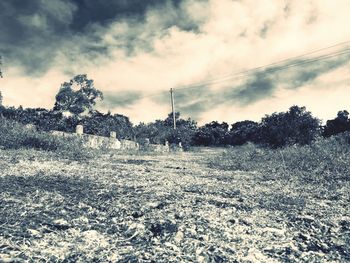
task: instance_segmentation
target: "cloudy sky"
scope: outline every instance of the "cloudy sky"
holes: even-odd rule
[[[324,120],[334,118],[338,110],[350,109],[350,14],[350,0],[152,0],[0,0],[0,53],[3,58],[2,70],[4,78],[0,79],[0,89],[4,98],[2,103],[8,106],[39,107],[52,108],[61,83],[69,80],[75,75],[85,73],[95,81],[95,86],[104,93],[105,99],[96,105],[99,110],[128,115],[134,123],[163,119],[171,111],[169,89],[174,88],[176,109],[185,117],[192,117],[201,124],[214,120],[232,122],[246,119],[258,120],[266,114],[286,110],[292,105],[306,106],[316,116]]]

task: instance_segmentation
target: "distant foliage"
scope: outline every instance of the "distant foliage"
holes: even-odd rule
[[[206,124],[198,129],[195,134],[194,137],[194,143],[195,145],[210,146],[221,146],[226,145],[230,143],[230,135],[228,130],[229,126],[226,122],[220,123],[216,121],[213,121],[213,122]]]
[[[350,151],[350,133],[346,132],[329,138],[325,138],[319,137],[308,145],[300,146],[294,145],[285,147],[281,149],[271,149],[264,147],[260,147],[251,143],[246,144],[242,146],[232,148],[224,152],[221,156],[217,156],[212,159],[210,163],[211,167],[219,168],[225,170],[232,170],[260,172],[267,177],[271,176],[275,178],[278,175],[297,178],[307,181],[312,181],[316,184],[328,184],[333,180],[342,180],[346,181],[350,180],[350,158],[348,158]]]
[[[104,114],[97,111],[92,111],[89,116],[83,117],[79,123],[83,125],[85,133],[103,136],[110,136],[110,131],[116,131],[118,139],[133,139],[135,135],[134,132],[133,126],[128,117],[118,114],[114,114],[114,115],[110,113]]]
[[[268,115],[262,119],[260,132],[261,138],[261,142],[273,148],[281,147],[296,144],[303,145],[311,143],[320,133],[320,120],[312,116],[310,112],[306,111],[305,107],[292,106],[287,112],[275,113]]]
[[[150,143],[163,144],[167,141],[171,144],[178,144],[180,141],[185,148],[190,147],[193,143],[193,137],[197,128],[197,123],[189,118],[190,119],[184,119],[180,118],[180,113],[176,112],[176,130],[173,129],[173,120],[172,113],[168,114],[168,117],[164,120],[157,120],[154,122],[147,124],[141,123],[135,127],[135,134],[137,138],[140,143],[144,143],[146,138],[150,139]]]
[[[350,121],[348,117],[349,117],[349,112],[345,110],[341,111],[339,111],[336,118],[331,120],[329,120],[327,121],[323,131],[323,135],[326,137],[327,137],[341,133],[345,132],[346,131],[350,131]]]
[[[197,129],[197,123],[193,120],[189,118],[188,119],[184,119],[180,118],[180,113],[176,113],[176,130],[173,129],[172,116],[170,113],[164,122],[168,130],[167,136],[166,138],[169,143],[172,143],[177,144],[181,142],[182,146],[186,149],[193,145],[193,138]]]
[[[12,120],[10,120],[0,117],[0,147],[6,149],[34,149],[39,150],[50,151],[56,153],[60,157],[78,160],[89,158],[93,156],[91,152],[84,148],[81,142],[73,138],[62,138],[56,137],[48,133],[41,131],[37,131],[31,128]]]
[[[230,144],[233,145],[242,145],[248,142],[259,142],[260,140],[260,127],[259,123],[252,121],[247,120],[245,121],[237,122],[233,124],[232,125],[230,132]]]

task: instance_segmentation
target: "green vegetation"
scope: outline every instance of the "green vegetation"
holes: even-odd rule
[[[344,180],[350,181],[350,133],[343,133],[326,139],[321,137],[314,141],[308,145],[300,146],[294,145],[279,149],[271,149],[263,147],[259,147],[251,143],[246,144],[242,146],[234,147],[227,150],[221,155],[216,157],[210,162],[210,166],[224,170],[239,171],[250,171],[259,172],[269,177],[297,179],[303,182],[308,181],[318,184],[327,183],[331,183],[335,181]]]
[[[190,118],[186,119],[180,118],[180,112],[175,112],[177,130],[173,129],[172,112],[163,120],[156,120],[148,124],[142,123],[133,126],[128,117],[118,114],[102,113],[94,109],[97,100],[104,98],[102,92],[95,88],[93,80],[89,79],[86,74],[81,74],[62,84],[56,96],[56,102],[52,109],[34,108],[23,109],[21,106],[17,108],[0,106],[0,116],[24,124],[35,124],[39,130],[47,131],[54,130],[69,132],[74,132],[77,124],[85,125],[85,133],[103,136],[109,136],[109,131],[116,131],[119,139],[136,139],[139,143],[143,143],[147,137],[151,143],[163,144],[167,141],[172,144],[177,144],[181,142],[186,150],[193,146],[236,146],[251,142],[257,145],[269,148],[280,148],[293,145],[308,145],[320,136],[329,137],[343,132],[350,131],[350,121],[348,117],[349,113],[345,110],[339,111],[336,118],[328,121],[323,127],[320,120],[312,115],[306,108],[294,105],[285,112],[277,112],[264,116],[259,123],[248,120],[241,121],[231,124],[223,122],[212,121],[199,127],[196,122]]]
[[[92,151],[83,148],[82,142],[74,138],[62,138],[54,136],[46,132],[41,131],[37,131],[31,126],[25,126],[22,124],[0,117],[0,146],[4,149],[31,149],[48,151],[53,152],[59,157],[72,159],[79,160],[88,158],[92,156]]]

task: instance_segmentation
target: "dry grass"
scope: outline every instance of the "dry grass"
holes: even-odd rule
[[[248,157],[235,157],[237,161],[242,160],[239,168],[246,171],[233,171],[222,164],[217,168],[212,160],[211,167],[206,166],[212,157],[216,160],[229,161],[215,149],[205,149],[194,153],[190,152],[161,155],[151,154],[107,153],[84,160],[57,159],[54,153],[41,152],[30,150],[0,150],[0,165],[2,169],[0,177],[0,261],[7,262],[201,262],[341,262],[349,260],[350,221],[349,216],[349,181],[338,180],[333,189],[306,182],[303,186],[297,176],[288,177],[284,174],[289,164],[288,156],[284,153],[285,164],[279,160],[277,172],[266,173],[257,163],[254,169],[249,169],[244,162]]]

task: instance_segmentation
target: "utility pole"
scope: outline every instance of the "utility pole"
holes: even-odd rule
[[[173,90],[172,88],[170,89],[171,99],[172,110],[173,120],[173,127],[175,131],[176,128],[176,121],[175,112],[174,101],[173,94]]]
[[[2,57],[0,54],[0,78],[3,78],[2,69],[1,71],[2,63]],[[2,106],[2,101],[3,99],[1,91],[0,92],[0,106]],[[3,116],[1,111],[0,116],[1,118]]]
[[[1,71],[2,63],[2,57],[0,54],[0,77],[3,78],[2,69]]]

